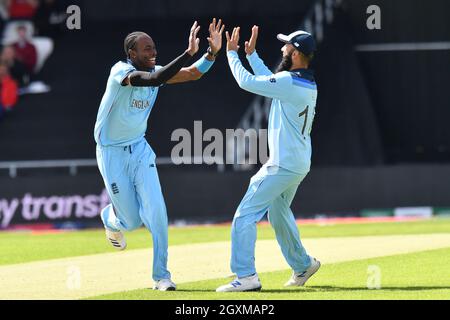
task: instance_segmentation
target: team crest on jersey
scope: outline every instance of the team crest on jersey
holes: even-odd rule
[[[116,183],[112,183],[111,186],[111,187],[113,194],[117,194],[119,193],[119,189]]]

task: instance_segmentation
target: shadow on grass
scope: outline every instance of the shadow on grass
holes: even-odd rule
[[[190,292],[192,293],[197,292],[201,293],[199,292],[206,292],[204,293],[209,292],[207,293],[215,292],[215,289],[177,289],[176,292]]]
[[[309,287],[300,288],[292,289],[271,289],[263,290],[263,292],[272,293],[302,292],[326,292],[361,291],[374,291],[374,292],[383,290],[388,291],[414,291],[433,290],[437,290],[450,289],[450,286],[422,286],[388,287],[382,287],[379,289],[369,289],[366,287],[350,287],[328,286],[311,286]]]
[[[383,290],[388,291],[413,291],[436,290],[450,289],[450,286],[427,286],[393,287],[382,287],[379,289],[369,289],[366,287],[350,287],[328,286],[312,286],[310,287],[297,288],[275,289],[262,289],[261,293],[288,293],[293,292],[302,293],[333,292],[366,291],[374,291],[374,292]],[[199,292],[214,292],[216,289],[177,289],[177,292],[192,292],[190,293]],[[259,293],[254,291],[250,293],[256,294]]]

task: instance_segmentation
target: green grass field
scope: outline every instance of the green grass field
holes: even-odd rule
[[[0,232],[0,265],[4,265],[43,260],[103,253],[108,252],[115,252],[114,248],[110,247],[105,240],[105,235],[102,229],[97,230],[79,231],[50,234],[32,234],[28,232]],[[351,236],[388,235],[450,233],[450,219],[434,219],[410,222],[372,223],[324,225],[311,225],[299,226],[301,238],[346,237]],[[170,227],[169,232],[169,246],[184,244],[212,242],[230,240],[230,226],[221,226]],[[152,247],[151,236],[146,229],[142,228],[126,234],[128,245],[127,250],[146,248]],[[258,239],[274,239],[275,235],[270,225],[258,225]]]
[[[186,300],[190,299],[201,300],[233,300],[241,299],[272,300],[347,299],[388,299],[392,300],[407,299],[450,299],[450,248],[402,255],[398,255],[380,258],[325,265],[308,281],[307,286],[300,288],[283,288],[283,283],[287,281],[291,274],[289,270],[259,274],[264,288],[259,292],[237,293],[215,293],[215,289],[231,279],[216,279],[179,285],[177,292],[160,292],[149,289],[130,291],[100,296],[92,299],[129,299],[138,300],[149,299],[153,300],[160,299]],[[380,268],[381,280],[381,289],[367,289],[368,266],[376,266]]]
[[[365,259],[323,264],[318,273],[302,288],[284,288],[283,284],[290,276],[291,270],[282,270],[259,274],[263,285],[263,291],[254,293],[216,293],[215,288],[233,279],[221,278],[178,284],[177,292],[160,292],[149,289],[141,289],[102,295],[90,295],[88,299],[122,299],[219,300],[252,299],[260,300],[271,299],[295,300],[320,299],[450,299],[450,247]],[[49,234],[33,234],[29,232],[0,232],[0,268],[12,265],[63,258],[91,256],[117,252],[106,242],[103,229]],[[401,235],[450,234],[450,219],[441,218],[409,222],[393,222],[298,226],[302,239],[312,238],[317,239],[324,238]],[[169,231],[169,245],[172,246],[230,241],[230,225],[223,226],[202,226],[175,228],[171,227]],[[137,249],[152,248],[151,237],[146,229],[140,229],[126,234],[128,244],[127,253]],[[380,289],[368,289],[367,284],[371,278],[369,266],[376,266],[380,272]],[[268,225],[258,225],[258,239],[275,239],[272,228]],[[193,265],[185,268],[195,268]]]

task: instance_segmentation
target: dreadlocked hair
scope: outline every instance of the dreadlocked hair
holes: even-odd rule
[[[136,44],[137,39],[141,36],[147,35],[146,34],[146,33],[138,31],[136,31],[127,35],[124,41],[124,47],[125,53],[127,58],[129,58],[129,50],[134,48]]]

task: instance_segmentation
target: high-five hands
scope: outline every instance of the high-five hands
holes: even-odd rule
[[[189,39],[188,49],[186,51],[189,55],[193,56],[199,49],[199,43],[200,39],[198,38],[197,37],[198,32],[200,29],[200,25],[199,27],[197,21],[195,21],[190,30]]]
[[[250,55],[255,51],[256,43],[258,35],[258,31],[259,27],[255,25],[252,28],[252,33],[250,39],[250,40],[245,42],[245,51],[247,55]]]
[[[238,51],[239,47],[238,42],[239,44],[239,37],[240,27],[234,27],[233,30],[231,37],[230,36],[228,31],[226,31],[227,47],[227,51]]]
[[[224,30],[225,26],[226,25],[222,25],[222,21],[220,18],[217,24],[216,23],[216,17],[215,19],[214,17],[212,22],[209,26],[209,36],[207,39],[213,55],[217,54],[220,50],[222,46],[222,34]]]
[[[239,43],[240,34],[239,36],[240,28],[241,27],[234,27],[230,38],[230,36],[227,30],[226,32],[227,44],[227,51],[236,51],[240,48]],[[259,27],[255,25],[252,28],[252,32],[251,36],[249,40],[245,42],[245,51],[247,55],[250,55],[255,51],[256,43],[258,36],[258,31]]]

